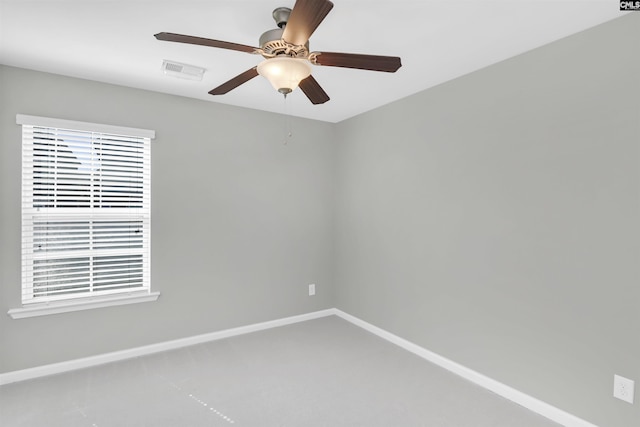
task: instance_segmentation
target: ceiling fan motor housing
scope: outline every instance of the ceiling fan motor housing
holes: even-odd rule
[[[285,7],[281,7],[273,10],[273,17],[279,28],[266,31],[259,37],[259,45],[265,58],[269,58],[282,55],[300,58],[307,58],[309,51],[309,44],[308,40],[304,45],[296,45],[289,43],[282,39],[284,29],[288,21],[291,9]]]

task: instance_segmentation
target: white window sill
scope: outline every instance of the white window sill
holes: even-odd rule
[[[27,305],[21,308],[10,309],[7,313],[12,319],[16,319],[78,311],[113,306],[139,303],[155,301],[159,298],[160,292],[152,292],[150,293],[137,294],[115,295],[90,298],[74,301],[55,302],[40,304]]]

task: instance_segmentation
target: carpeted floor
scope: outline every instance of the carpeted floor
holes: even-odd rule
[[[0,387],[0,426],[54,427],[163,426],[171,427],[232,426],[270,427],[339,426],[387,427],[404,426],[459,427],[550,427],[556,424],[446,371],[335,316],[332,316],[185,348]]]

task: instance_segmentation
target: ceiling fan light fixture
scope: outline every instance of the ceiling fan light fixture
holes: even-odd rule
[[[259,74],[266,78],[277,91],[286,95],[296,89],[301,81],[311,75],[311,66],[308,60],[301,58],[296,58],[285,56],[266,59],[257,66],[257,70]]]

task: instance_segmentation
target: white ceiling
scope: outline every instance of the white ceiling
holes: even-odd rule
[[[260,76],[225,95],[212,97],[207,91],[261,62],[261,56],[214,48],[158,41],[152,36],[159,32],[173,32],[257,46],[259,36],[265,31],[276,27],[271,15],[273,9],[280,6],[293,7],[295,0],[175,0],[0,0],[0,63],[20,67],[233,105],[333,122],[337,122],[623,15],[616,0],[446,0],[333,0],[335,6],[310,39],[310,50],[401,56],[403,66],[396,74],[316,66],[312,73],[332,99],[324,105],[313,106],[298,89],[289,96],[286,107],[282,97]],[[197,82],[165,76],[160,68],[164,59],[205,67],[207,71],[202,81]]]

